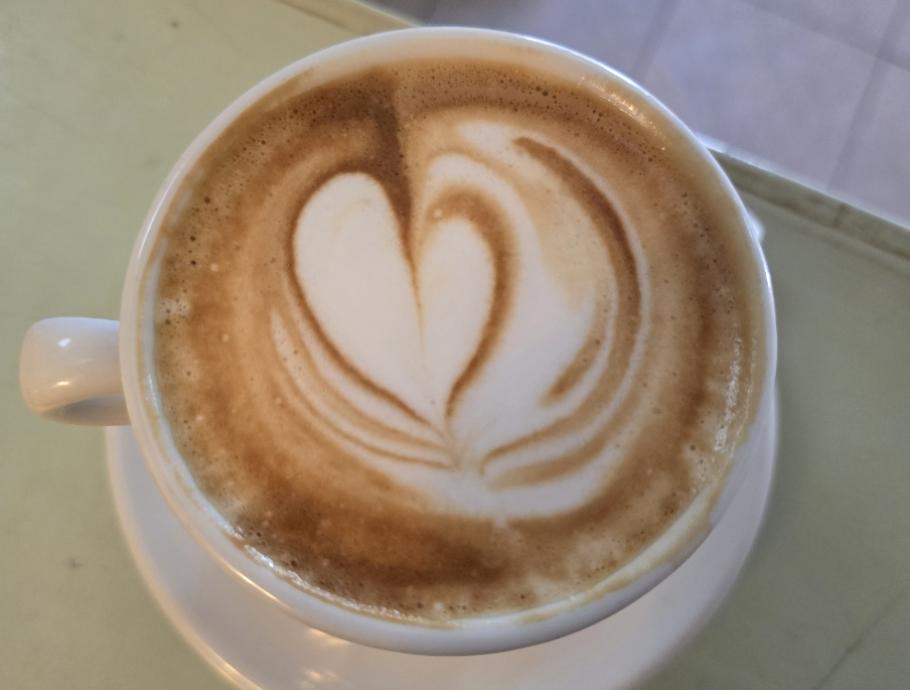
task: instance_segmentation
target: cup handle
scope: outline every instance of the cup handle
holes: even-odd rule
[[[119,322],[111,320],[88,318],[63,317],[46,319],[31,325],[24,338],[20,356],[20,387],[25,404],[34,412],[46,418],[73,424],[94,425],[128,425],[129,421],[121,383],[118,344]]]

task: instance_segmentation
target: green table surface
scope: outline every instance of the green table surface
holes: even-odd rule
[[[37,319],[60,314],[115,318],[129,250],[159,183],[189,140],[236,96],[265,75],[307,53],[362,33],[401,26],[403,22],[347,0],[45,1],[5,0],[0,7],[0,344],[0,555],[0,688],[217,688],[226,686],[169,626],[140,581],[119,530],[106,479],[100,430],[53,424],[30,415],[19,398],[17,364],[21,335]],[[794,203],[786,183],[765,189],[757,182],[743,194],[768,227],[767,248],[780,316],[781,447],[779,468],[766,527],[731,598],[696,641],[649,683],[653,689],[904,688],[910,681],[910,367],[906,366],[910,333],[910,247],[899,230],[817,196]]]

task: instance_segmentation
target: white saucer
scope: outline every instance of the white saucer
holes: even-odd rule
[[[600,623],[559,640],[519,650],[475,657],[428,657],[381,651],[340,640],[304,625],[213,561],[183,528],[155,488],[128,426],[105,429],[107,462],[117,510],[133,556],[149,589],[180,634],[221,674],[241,688],[281,689],[340,688],[361,690],[494,688],[606,690],[636,685],[655,672],[705,625],[732,587],[758,533],[766,509],[774,472],[776,424],[768,438],[760,463],[755,463],[717,528],[677,571],[632,605]]]

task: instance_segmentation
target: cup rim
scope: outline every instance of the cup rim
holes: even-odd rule
[[[148,323],[152,304],[145,283],[156,283],[156,271],[148,269],[164,217],[174,197],[197,160],[230,124],[274,89],[316,65],[362,57],[368,51],[383,53],[389,61],[399,49],[429,44],[434,48],[443,42],[482,41],[492,49],[515,48],[552,58],[547,68],[558,62],[561,75],[577,69],[580,81],[590,74],[648,105],[650,115],[681,135],[739,212],[744,230],[749,227],[748,212],[726,175],[698,138],[655,97],[614,69],[575,51],[543,40],[495,30],[454,27],[418,27],[360,37],[314,52],[267,76],[236,99],[209,123],[184,151],[163,182],[149,210],[133,249],[122,291],[119,349],[124,393],[130,417],[144,459],[159,490],[178,519],[215,561],[265,596],[316,629],[358,643],[397,651],[441,655],[488,653],[541,643],[580,630],[622,609],[661,582],[704,541],[730,503],[738,485],[733,475],[743,475],[744,460],[735,461],[730,476],[722,480],[720,495],[714,498],[706,527],[665,549],[665,553],[625,572],[626,583],[592,595],[590,591],[532,609],[460,620],[441,625],[388,618],[354,610],[296,586],[273,569],[250,549],[246,553],[231,536],[231,527],[199,492],[174,445],[159,428],[167,423],[156,419],[148,391],[154,388],[153,374],[142,365],[151,347],[151,333],[142,325]],[[740,447],[754,443],[771,414],[777,353],[776,320],[768,270],[758,239],[747,231],[747,242],[758,270],[764,323],[765,367],[759,409]],[[626,564],[633,567],[650,548]]]

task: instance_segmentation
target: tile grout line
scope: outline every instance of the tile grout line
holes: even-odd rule
[[[631,65],[631,75],[640,83],[644,82],[644,72],[649,69],[656,55],[659,45],[666,33],[681,0],[662,0],[660,7],[653,18],[641,47]]]
[[[428,25],[434,23],[434,19],[439,7],[441,0],[432,0],[432,9],[428,16],[425,20],[421,19],[421,23]]]
[[[879,58],[881,61],[886,63],[903,71],[910,72],[910,60],[905,62],[903,59],[897,56],[888,54],[882,54]]]
[[[897,47],[891,44],[891,39],[896,38],[896,32],[902,28],[906,28],[910,33],[910,3],[902,0],[898,5],[891,17],[880,47],[879,53],[879,57],[890,64],[905,70],[910,71],[910,56],[905,60],[899,55],[898,51],[892,49]]]
[[[853,113],[847,133],[834,167],[824,187],[830,190],[842,179],[848,164],[852,161],[856,153],[861,125],[871,114],[872,105],[877,99],[883,86],[884,71],[892,62],[885,59],[883,55],[894,33],[899,27],[903,12],[910,6],[898,2],[891,14],[874,56],[874,61],[868,79]]]
[[[882,86],[882,76],[887,64],[876,55],[866,83],[854,109],[848,129],[833,169],[823,187],[829,190],[843,177],[846,167],[853,159],[858,143],[858,136],[863,122],[867,121],[871,113],[872,104],[877,98]]]

